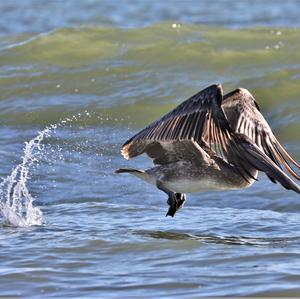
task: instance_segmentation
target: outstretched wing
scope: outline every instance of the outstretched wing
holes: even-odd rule
[[[233,132],[245,135],[265,154],[279,167],[284,166],[287,171],[294,177],[300,180],[300,176],[293,170],[292,165],[300,170],[300,165],[293,159],[276,138],[267,122],[261,113],[255,100],[248,90],[241,88],[239,88],[230,93],[225,95],[222,104],[223,109]],[[270,176],[270,180],[274,181]]]
[[[128,159],[146,152],[156,164],[164,164],[186,158],[179,155],[197,155],[200,160],[206,158],[206,154],[226,160],[230,164],[234,166],[236,170],[247,182],[250,178],[255,179],[251,174],[251,169],[255,169],[266,173],[273,182],[278,181],[287,189],[300,193],[300,187],[289,178],[281,169],[281,163],[295,178],[300,179],[299,175],[293,170],[291,164],[299,168],[299,164],[289,155],[275,137],[266,121],[261,114],[255,100],[246,89],[238,89],[226,95],[223,100],[222,85],[212,85],[198,93],[179,105],[173,110],[135,135],[122,146],[122,155]]]
[[[229,134],[230,129],[227,120],[221,107],[223,97],[223,93],[221,85],[213,85],[196,94],[182,103],[173,110],[158,120],[152,123],[134,136],[125,143],[122,148],[122,154],[127,159],[137,156],[143,153],[147,153],[150,157],[154,159],[154,163],[160,163],[158,164],[168,163],[167,154],[165,159],[162,158],[162,152],[169,152],[168,147],[175,141],[191,140],[196,142],[201,145],[204,135],[210,145],[219,141],[221,145],[221,152],[226,151],[225,141]]]

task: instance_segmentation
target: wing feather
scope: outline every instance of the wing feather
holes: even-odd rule
[[[217,142],[217,137],[230,129],[227,120],[221,107],[223,96],[222,86],[215,84],[201,91],[184,102],[182,103],[170,112],[158,120],[154,122],[128,140],[122,147],[122,153],[124,157],[128,159],[147,152],[151,146],[152,143],[163,142],[167,142],[187,140],[193,140],[200,145],[204,136],[208,137],[209,142]],[[211,124],[208,125],[208,120]],[[219,153],[223,152],[221,149]]]
[[[224,96],[222,107],[224,110],[225,114],[232,129],[235,133],[243,134],[246,136],[261,150],[280,168],[284,167],[292,176],[300,180],[300,176],[295,171],[292,166],[300,169],[300,165],[293,159],[276,138],[267,122],[261,113],[257,104],[253,96],[246,89],[240,88]]]

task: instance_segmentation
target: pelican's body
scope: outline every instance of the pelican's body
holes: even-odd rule
[[[250,186],[255,180],[251,177],[250,182],[246,182],[238,173],[236,173],[233,167],[224,163],[223,161],[217,161],[213,159],[205,160],[201,165],[192,161],[180,161],[164,165],[156,166],[146,170],[143,172],[133,172],[134,175],[151,184],[156,185],[157,180],[163,182],[166,187],[171,190],[178,193],[189,193],[224,190],[234,190]],[[253,175],[257,176],[258,171],[254,171]]]
[[[156,186],[161,190],[168,194],[170,207],[167,215],[174,216],[177,210],[183,206],[185,199],[185,193],[219,190],[231,190],[244,188],[253,184],[257,178],[259,170],[265,172],[272,181],[281,183],[285,188],[300,193],[300,187],[281,170],[281,163],[293,177],[300,179],[299,175],[294,170],[291,165],[300,168],[299,164],[288,154],[275,137],[266,121],[262,115],[252,95],[245,89],[238,89],[228,94],[223,97],[221,85],[212,85],[187,100],[170,112],[135,135],[123,145],[122,154],[127,159],[146,153],[153,159],[155,166],[144,171],[135,169],[118,169],[117,173],[130,173]]]

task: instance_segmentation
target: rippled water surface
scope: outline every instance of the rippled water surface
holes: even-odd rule
[[[8,199],[26,205],[32,198],[34,207],[42,213],[42,222],[21,222],[15,217],[8,223],[6,214],[0,216],[0,297],[135,298],[193,298],[209,296],[300,296],[300,196],[271,183],[263,174],[251,188],[241,191],[204,193],[189,195],[186,205],[173,219],[165,217],[167,209],[166,196],[152,187],[130,176],[113,174],[115,169],[124,166],[147,167],[152,163],[145,157],[126,162],[120,155],[120,146],[132,134],[202,88],[217,82],[223,83],[225,93],[241,85],[251,91],[279,139],[299,162],[300,154],[300,6],[298,1],[217,1],[213,4],[208,1],[123,1],[119,3],[111,1],[27,1],[0,1],[0,150],[2,183],[24,164],[29,177],[17,173],[10,187],[2,185],[0,210]],[[46,128],[50,130],[39,139],[35,139]],[[16,186],[27,186],[17,193]]]

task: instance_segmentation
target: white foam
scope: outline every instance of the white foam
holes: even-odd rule
[[[32,164],[38,161],[37,157],[37,153],[41,151],[42,147],[41,143],[44,137],[49,135],[51,129],[56,129],[55,125],[46,128],[42,131],[38,133],[36,137],[25,143],[24,153],[20,164],[13,168],[11,174],[4,179],[3,180],[0,185],[0,211],[4,219],[4,223],[8,225],[19,226],[41,225],[43,221],[43,215],[41,210],[37,207],[33,207],[33,203],[34,199],[31,195],[27,187],[27,183],[29,179],[29,170]]]
[[[42,141],[45,137],[49,137],[51,133],[55,132],[55,129],[62,126],[66,123],[75,120],[83,114],[77,114],[65,119],[56,124],[50,125],[43,130],[39,132],[37,136],[28,142],[25,142],[24,152],[21,163],[12,169],[11,174],[2,180],[0,184],[0,212],[3,216],[3,220],[5,225],[17,226],[24,227],[22,226],[42,225],[43,221],[43,214],[40,208],[33,206],[34,199],[28,189],[27,184],[30,178],[29,173],[31,166],[39,161],[39,157],[44,148]],[[89,116],[87,111],[84,116]]]

